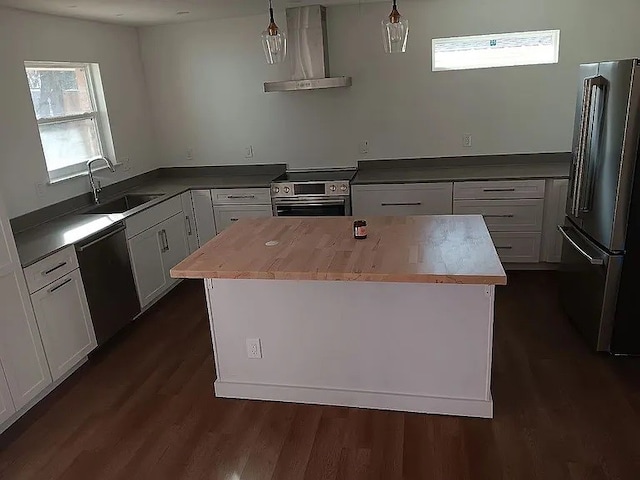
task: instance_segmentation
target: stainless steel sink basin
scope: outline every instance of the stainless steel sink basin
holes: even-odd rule
[[[97,205],[84,213],[91,214],[108,214],[123,213],[163,196],[162,194],[129,194],[103,204]]]

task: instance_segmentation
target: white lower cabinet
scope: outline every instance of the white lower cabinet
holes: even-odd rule
[[[545,206],[542,249],[542,261],[550,263],[559,263],[561,260],[563,238],[557,227],[564,224],[565,213],[569,183],[569,179],[555,179],[547,181],[547,193],[545,201]]]
[[[197,229],[196,231],[195,214],[192,199],[192,194],[190,190],[181,195],[181,199],[185,222],[185,227],[189,249],[189,254],[195,252],[198,248]]]
[[[189,255],[189,250],[187,236],[184,226],[184,215],[180,213],[169,218],[157,225],[133,237],[128,240],[129,248],[135,279],[142,308],[148,306],[178,280],[170,278],[170,269]]]
[[[29,403],[52,383],[51,376],[45,355],[23,271],[19,261],[12,232],[4,209],[4,205],[0,197],[0,370],[0,396],[3,396],[0,417],[5,418],[13,410],[19,410]]]
[[[171,278],[170,274],[170,270],[189,255],[188,250],[188,243],[184,233],[182,219],[178,214],[162,223],[162,227],[164,231],[165,243],[165,250],[163,254],[162,260],[164,272],[167,280],[167,285],[172,285],[179,280]]]
[[[356,185],[352,187],[352,208],[354,216],[397,215],[448,215],[452,214],[453,183],[448,182],[440,183]]]
[[[10,418],[14,414],[16,410],[11,397],[8,384],[5,375],[4,370],[0,362],[0,425]]]
[[[214,206],[215,218],[215,222],[219,232],[221,232],[235,222],[242,218],[253,218],[268,217],[272,216],[272,207],[269,205],[243,205],[241,206],[231,205]]]
[[[128,240],[129,248],[134,276],[136,281],[140,302],[143,308],[149,304],[162,293],[166,285],[166,280],[162,261],[161,228],[152,228]]]
[[[217,234],[217,228],[214,218],[214,214],[212,196],[212,190],[193,190],[191,193],[192,195],[196,229],[198,241],[198,246],[201,247],[210,240]]]
[[[53,380],[57,380],[62,377],[92,351],[96,347],[97,343],[80,273],[77,269],[35,293],[31,297]]]
[[[492,231],[490,234],[494,242],[495,247],[500,259],[504,263],[539,263],[540,255],[541,238],[540,233],[532,232],[496,232]]]

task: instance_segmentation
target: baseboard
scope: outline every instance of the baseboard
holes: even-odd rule
[[[462,399],[386,393],[336,389],[325,389],[306,387],[230,382],[216,380],[214,384],[216,397],[289,402],[388,410],[421,413],[486,418],[493,418],[493,399],[486,400]]]
[[[88,361],[88,357],[84,357],[75,365],[61,377],[57,380],[49,385],[33,399],[10,417],[10,418],[0,425],[0,435],[4,432],[36,405],[51,393]]]
[[[556,271],[560,268],[558,263],[548,263],[542,262],[540,263],[504,263],[503,266],[506,271]]]

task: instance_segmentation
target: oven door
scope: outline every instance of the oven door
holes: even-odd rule
[[[282,199],[274,202],[274,215],[279,217],[290,216],[288,217],[323,216],[346,216],[350,214],[347,200],[343,198],[330,199],[324,198],[315,199],[309,198],[304,200],[298,199],[293,200],[289,199]]]

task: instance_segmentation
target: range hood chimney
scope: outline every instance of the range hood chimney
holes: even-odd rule
[[[352,77],[330,77],[329,66],[326,15],[326,8],[321,5],[313,5],[286,9],[289,57],[292,80],[264,83],[264,92],[311,90],[342,87],[348,87],[352,85]]]

